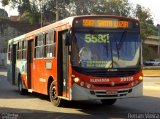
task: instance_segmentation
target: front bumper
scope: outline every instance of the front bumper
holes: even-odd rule
[[[114,94],[109,95],[105,92],[107,92],[107,90],[93,90],[84,88],[79,86],[80,85],[74,84],[73,85],[71,89],[71,100],[90,100],[105,99],[116,99],[125,98],[138,97],[143,95],[143,82],[142,82],[137,85],[131,88],[123,89],[119,89],[117,90],[117,94],[112,95]]]

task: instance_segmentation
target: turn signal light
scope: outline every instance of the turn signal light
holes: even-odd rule
[[[139,76],[139,80],[143,80],[143,76]]]

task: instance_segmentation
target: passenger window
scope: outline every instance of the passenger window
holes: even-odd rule
[[[23,40],[22,43],[22,59],[26,59],[26,52],[27,44],[25,40]]]
[[[11,45],[9,45],[8,48],[8,60],[11,60]]]
[[[35,40],[35,58],[43,58],[43,53],[44,45],[43,47],[44,42],[43,38],[43,34],[41,34],[37,36]]]
[[[44,55],[46,58],[50,58],[55,57],[55,45],[56,47],[54,36],[54,32],[55,31],[51,30],[45,34],[45,40],[44,49],[45,53],[44,51]]]
[[[22,41],[19,41],[17,44],[17,60],[20,60],[22,57]]]

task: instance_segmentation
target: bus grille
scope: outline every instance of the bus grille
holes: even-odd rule
[[[111,84],[92,84],[96,87],[113,87]],[[126,86],[130,84],[131,83],[124,83],[122,84],[115,84],[114,87],[115,87]]]
[[[121,90],[117,91],[117,94],[107,94],[107,91],[101,91],[97,90],[91,91],[90,92],[92,95],[96,95],[98,97],[120,97],[128,95],[127,94],[132,92],[132,89],[123,89],[125,90]]]

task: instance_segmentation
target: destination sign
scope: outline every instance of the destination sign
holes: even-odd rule
[[[129,22],[128,21],[124,21],[112,20],[99,20],[87,19],[83,19],[82,26],[85,27],[93,27],[108,28],[128,28],[129,26]]]
[[[105,28],[110,29],[139,29],[139,22],[135,20],[136,21],[128,19],[109,18],[79,18],[81,19],[76,19],[73,24],[74,24],[74,28],[98,28],[107,29]]]

